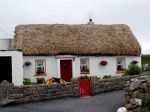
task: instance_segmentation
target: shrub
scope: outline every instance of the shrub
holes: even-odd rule
[[[142,70],[141,71],[141,67],[139,67],[139,66],[134,64],[130,64],[126,70],[125,69],[125,74],[123,75],[127,74],[125,75],[136,75],[140,74]]]
[[[85,79],[89,79],[89,76],[85,75],[86,76],[80,76],[79,79],[81,80]]]
[[[103,79],[106,79],[111,78],[111,75],[105,75],[104,74]]]
[[[121,76],[125,77],[123,76],[131,76],[129,74],[125,73]]]
[[[137,64],[139,62],[135,60],[134,60],[130,63],[133,64]]]
[[[148,65],[147,70],[148,71],[150,72],[150,65]]]
[[[26,85],[31,85],[31,81],[30,78],[23,78],[23,84]]]
[[[37,82],[37,84],[44,84],[45,82],[45,78],[41,77],[43,78],[36,78]]]
[[[150,110],[150,98],[146,98],[146,95],[145,98],[144,98],[142,103],[142,107],[145,111],[143,112],[149,112]]]

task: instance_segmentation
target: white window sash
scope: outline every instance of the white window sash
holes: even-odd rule
[[[37,65],[38,61],[37,59],[36,62],[36,72],[39,67],[43,68],[43,69],[45,73],[45,60],[39,60],[43,62],[43,64],[44,65],[40,66]]]

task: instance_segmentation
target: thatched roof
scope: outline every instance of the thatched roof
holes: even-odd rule
[[[24,55],[46,55],[67,54],[88,55],[140,55],[141,53],[141,47],[137,40],[128,26],[122,24],[120,25],[86,25],[75,25],[57,24],[47,25],[42,24],[38,25],[20,25],[16,27],[15,34],[15,48],[23,50]]]

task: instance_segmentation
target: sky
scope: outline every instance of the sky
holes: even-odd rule
[[[86,24],[89,20],[89,18],[92,18],[94,23],[97,24],[124,24],[128,25],[139,42],[142,48],[142,54],[150,54],[150,0],[0,0],[0,38],[13,38],[15,34],[14,33],[16,25],[25,24],[79,24]]]

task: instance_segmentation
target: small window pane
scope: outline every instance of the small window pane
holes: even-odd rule
[[[45,60],[36,60],[36,65],[35,69],[37,74],[44,74],[45,72]]]
[[[117,59],[117,71],[124,71],[124,70],[125,64],[124,66],[125,62],[124,64],[124,58],[119,58],[121,59]]]
[[[81,64],[87,64],[87,60],[81,60]]]
[[[44,71],[44,67],[38,67],[37,66],[36,71]]]
[[[118,59],[117,62],[117,64],[122,64],[122,60],[120,59]]]
[[[89,72],[90,71],[89,68],[89,64],[88,59],[81,59],[80,62],[81,60],[80,64],[81,62],[80,68],[81,72]]]
[[[37,66],[43,66],[43,61],[37,61]]]

